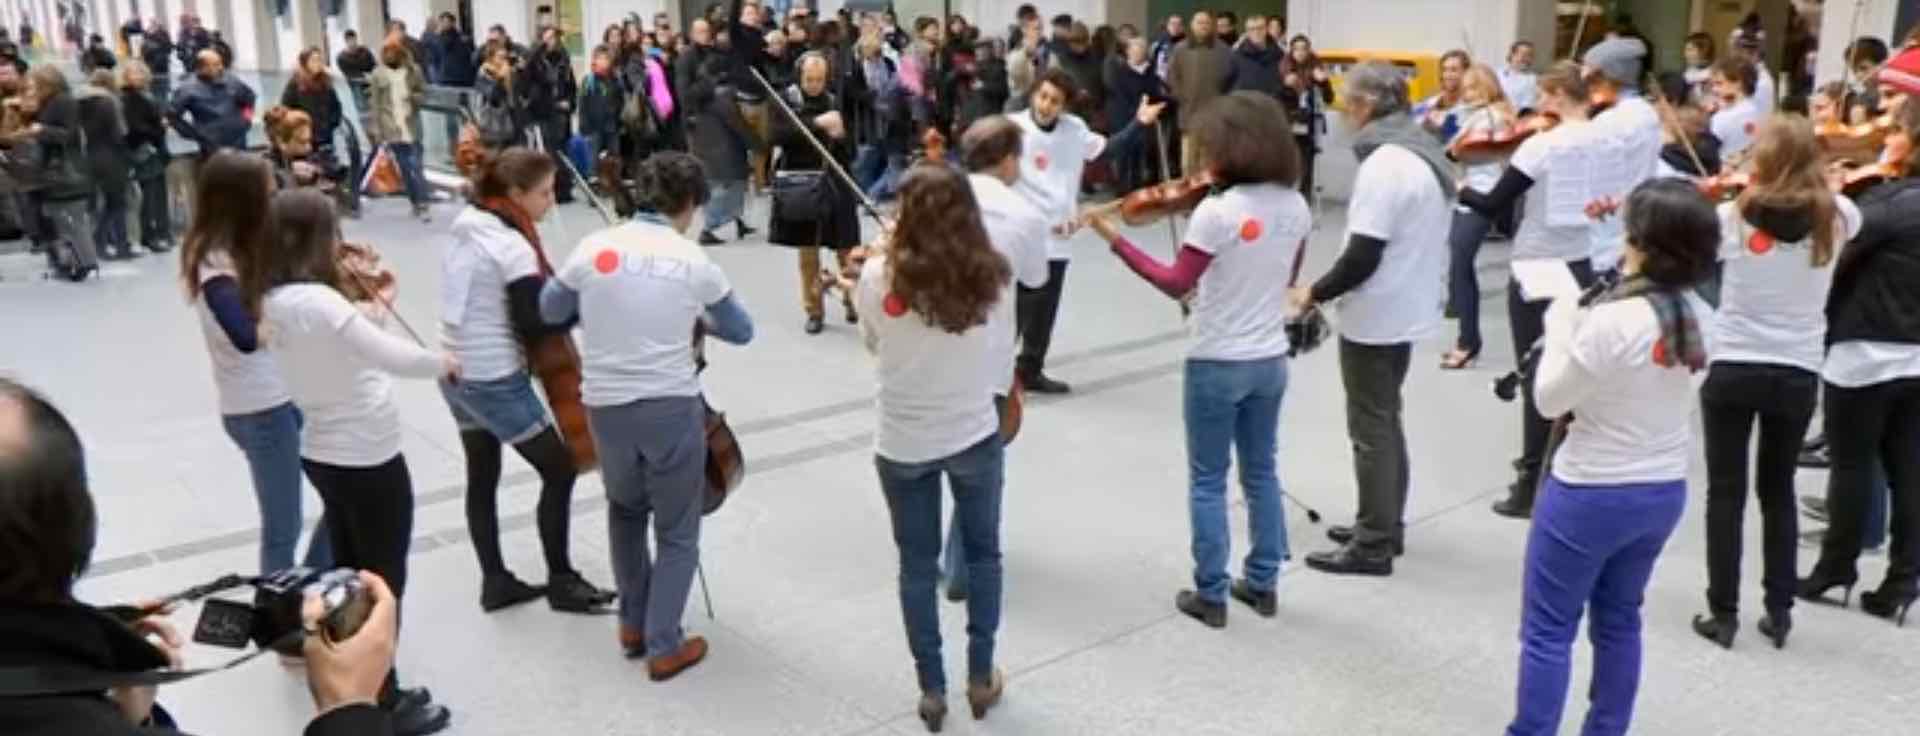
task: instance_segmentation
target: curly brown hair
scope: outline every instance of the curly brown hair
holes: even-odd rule
[[[926,320],[927,324],[956,335],[984,323],[1012,277],[1010,263],[992,246],[984,227],[978,203],[965,176],[944,165],[916,164],[905,176],[899,192],[900,201],[899,222],[887,251],[887,278],[890,291]]]

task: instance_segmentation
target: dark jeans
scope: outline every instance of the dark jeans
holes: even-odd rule
[[[1449,313],[1457,318],[1459,332],[1456,348],[1471,353],[1478,353],[1483,345],[1480,324],[1481,293],[1477,270],[1475,264],[1478,252],[1496,223],[1493,219],[1471,210],[1454,212],[1450,234]],[[1511,216],[1505,218],[1507,229],[1511,229]]]
[[[926,462],[900,463],[875,455],[875,466],[888,506],[899,559],[899,596],[909,647],[915,662],[918,684],[923,692],[945,693],[946,686],[936,594],[941,545],[941,477],[946,475],[955,503],[954,517],[966,561],[968,593],[968,681],[982,684],[992,676],[996,633],[999,627],[1002,598],[1002,557],[999,534],[1004,473],[1004,443],[996,432],[952,456]]]
[[[1791,609],[1797,588],[1798,513],[1794,502],[1794,480],[1798,454],[1814,411],[1819,381],[1813,372],[1782,365],[1714,362],[1701,391],[1708,477],[1706,516],[1709,577],[1707,596],[1710,609],[1717,616],[1733,616],[1738,610],[1744,510],[1747,498],[1749,443],[1756,421],[1759,427],[1759,449],[1754,465],[1754,492],[1759,501],[1763,525],[1765,607],[1770,611]]]
[[[1516,716],[1505,731],[1510,736],[1549,736],[1558,733],[1570,679],[1570,650],[1584,611],[1589,617],[1588,634],[1594,651],[1587,715],[1580,733],[1584,736],[1610,736],[1627,734],[1642,670],[1641,609],[1650,575],[1685,507],[1685,481],[1607,486],[1572,486],[1550,478],[1534,515],[1526,550]]]
[[[430,194],[424,175],[421,147],[418,143],[396,143],[387,143],[402,177],[404,186],[410,201],[415,207],[422,207],[428,203]]]
[[[304,459],[300,461],[308,479],[322,498],[334,563],[338,567],[375,572],[387,582],[397,602],[403,597],[407,578],[407,564],[415,508],[410,473],[403,454],[396,454],[393,458],[372,467],[342,467]],[[397,665],[387,676],[379,699],[383,708],[393,708],[399,681]]]
[[[1530,365],[1522,367],[1522,373],[1530,378],[1521,382],[1521,420],[1523,436],[1522,452],[1517,464],[1520,474],[1517,485],[1513,488],[1514,498],[1530,506],[1538,487],[1552,425],[1552,421],[1541,416],[1535,405],[1531,379],[1532,369]],[[1510,279],[1508,286],[1508,308],[1515,360],[1523,359],[1543,335],[1545,313],[1551,301],[1525,302],[1518,282]],[[1589,259],[1567,262],[1576,282],[1584,289],[1594,281],[1594,275]]]
[[[573,176],[567,172],[571,162],[566,159],[572,133],[570,117],[566,114],[557,114],[545,120],[536,121],[539,131],[539,142],[554,160],[554,164],[558,173],[555,179],[554,189],[556,202],[563,203],[570,202],[573,198]]]
[[[292,567],[303,524],[301,466],[299,451],[302,414],[289,402],[259,412],[221,417],[224,429],[246,458],[261,516],[261,542],[259,570],[264,574]],[[315,569],[331,568],[333,564],[330,533],[324,514],[317,525],[301,565]]]
[[[1315,188],[1315,161],[1317,157],[1314,138],[1308,136],[1295,136],[1294,140],[1300,155],[1300,178],[1298,184],[1298,189],[1311,205],[1316,201]]]
[[[1911,592],[1920,581],[1920,546],[1915,532],[1920,532],[1920,454],[1913,449],[1920,446],[1920,379],[1904,378],[1857,388],[1845,388],[1828,383],[1825,387],[1825,419],[1832,463],[1829,476],[1828,503],[1830,522],[1815,573],[1843,581],[1857,580],[1857,560],[1862,550],[1875,465],[1884,461],[1891,497],[1891,537],[1889,545],[1889,567],[1882,592]]]
[[[1412,345],[1406,342],[1388,345],[1365,345],[1342,338],[1340,342],[1340,372],[1346,396],[1346,423],[1351,445],[1359,497],[1353,544],[1385,554],[1391,541],[1404,538],[1404,516],[1410,479],[1410,465],[1403,424],[1401,390],[1410,366]]]
[[[1016,306],[1016,321],[1021,341],[1021,349],[1016,361],[1017,374],[1029,380],[1044,373],[1044,365],[1058,313],[1069,260],[1049,260],[1049,278],[1046,284],[1038,288],[1018,286]]]
[[[123,182],[116,186],[102,185],[99,189],[99,208],[96,216],[94,237],[98,249],[103,252],[110,251],[124,255],[132,250],[127,227],[127,218],[129,211],[129,185]]]
[[[172,239],[172,229],[169,198],[164,175],[147,179],[139,180],[140,198],[139,228],[142,245],[153,246]]]

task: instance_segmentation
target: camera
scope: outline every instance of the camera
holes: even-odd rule
[[[249,642],[284,653],[298,653],[304,638],[302,610],[306,596],[317,595],[325,608],[313,632],[332,642],[342,641],[354,635],[366,621],[371,611],[372,598],[355,571],[348,569],[320,571],[302,567],[294,567],[242,582],[255,587],[254,604],[216,598],[207,599],[193,636],[196,642],[231,648],[244,648]]]

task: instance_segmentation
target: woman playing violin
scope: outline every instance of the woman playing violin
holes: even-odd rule
[[[1465,187],[1483,191],[1492,190],[1505,166],[1511,148],[1469,147],[1471,141],[1494,141],[1515,136],[1518,120],[1492,69],[1484,65],[1470,67],[1462,84],[1463,114],[1461,129],[1449,145],[1450,154],[1460,162],[1461,179]],[[1441,368],[1454,371],[1469,366],[1481,348],[1478,307],[1480,299],[1474,261],[1485,237],[1496,222],[1505,233],[1513,231],[1513,213],[1510,208],[1489,218],[1478,215],[1465,205],[1456,206],[1450,235],[1449,310],[1460,322],[1457,346],[1442,359]]]
[[[1761,120],[1762,113],[1758,105],[1751,97],[1756,88],[1756,68],[1740,57],[1730,57],[1715,64],[1711,77],[1716,102],[1710,123],[1711,130],[1720,141],[1722,155],[1730,160],[1740,156],[1750,144],[1754,132]]]
[[[1180,611],[1216,629],[1225,626],[1228,594],[1265,616],[1275,615],[1277,574],[1288,549],[1276,465],[1278,414],[1287,381],[1286,295],[1272,286],[1287,281],[1300,252],[1294,248],[1312,229],[1312,214],[1296,186],[1301,158],[1289,141],[1286,112],[1270,97],[1243,91],[1216,99],[1199,109],[1188,130],[1219,183],[1195,210],[1175,262],[1164,265],[1136,248],[1103,217],[1092,216],[1088,223],[1132,270],[1171,298],[1193,294],[1185,378],[1185,413],[1189,475],[1189,504],[1194,562],[1193,589],[1179,591],[1174,602]],[[1237,449],[1242,466],[1240,476],[1248,505],[1251,545],[1242,579],[1231,579],[1228,568],[1230,539],[1227,490],[1230,451]]]

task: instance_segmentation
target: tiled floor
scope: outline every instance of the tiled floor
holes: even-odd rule
[[[1487,384],[1511,362],[1496,280],[1488,280],[1488,356],[1476,370],[1446,375],[1434,368],[1444,338],[1420,345],[1405,394],[1414,465],[1408,554],[1391,579],[1340,580],[1291,566],[1284,575],[1279,618],[1264,621],[1237,607],[1226,632],[1208,631],[1173,612],[1172,593],[1189,582],[1177,310],[1084,236],[1067,284],[1054,374],[1077,385],[1072,397],[1033,401],[1024,434],[1010,450],[1004,526],[1008,590],[999,653],[1011,679],[1005,706],[977,724],[954,712],[951,731],[1008,734],[1488,734],[1503,728],[1513,704],[1523,525],[1488,513],[1517,445],[1516,408],[1493,400]],[[407,680],[427,685],[456,712],[453,734],[807,734],[916,733],[915,688],[896,603],[894,553],[868,450],[873,426],[869,361],[834,307],[824,336],[802,335],[794,255],[756,243],[714,248],[760,328],[754,346],[713,350],[708,392],[739,428],[752,471],[741,494],[707,523],[702,544],[715,617],[695,600],[687,624],[714,642],[708,662],[669,684],[654,684],[615,651],[611,619],[555,615],[539,604],[483,616],[462,514],[462,461],[443,400],[423,381],[396,385],[419,504],[401,663]],[[103,527],[96,566],[82,594],[101,603],[176,589],[253,565],[257,516],[242,458],[220,431],[204,349],[166,257],[109,266],[101,282],[75,285],[39,280],[32,256],[0,255],[0,306],[8,348],[0,368],[49,392],[84,432]],[[1787,650],[1766,648],[1748,626],[1731,653],[1706,645],[1686,628],[1705,586],[1699,490],[1647,593],[1645,674],[1635,732],[1650,734],[1920,733],[1920,625],[1903,631],[1853,611],[1804,607]],[[1354,496],[1333,350],[1296,361],[1283,417],[1282,468],[1286,488],[1339,523],[1351,517]],[[189,729],[206,734],[294,733],[311,709],[300,675],[267,659],[161,693]],[[374,202],[347,235],[377,245],[400,273],[401,308],[416,324],[432,326],[450,205],[428,226],[406,219],[402,202]],[[527,578],[543,576],[530,523],[535,480],[518,459],[509,461],[504,496],[509,560]],[[586,477],[576,498],[575,557],[591,579],[610,584],[599,478]],[[568,208],[546,237],[561,250],[598,222],[584,208]],[[962,610],[943,603],[951,678],[961,678]],[[1309,275],[1323,269],[1338,245],[1336,212],[1315,238]],[[1579,645],[1565,731],[1578,730],[1588,657]],[[1320,529],[1288,509],[1295,552],[1321,548]],[[1162,254],[1170,250],[1164,227],[1134,233]],[[1749,557],[1748,607],[1758,608],[1757,553]],[[215,664],[226,652],[195,647],[190,663]],[[1818,491],[1825,475],[1805,472],[1801,490]],[[1869,557],[1863,575],[1876,581],[1884,560]]]

